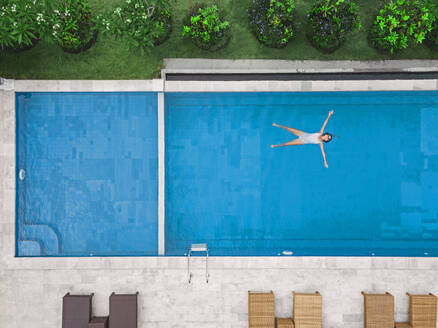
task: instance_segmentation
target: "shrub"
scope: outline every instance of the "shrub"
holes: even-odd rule
[[[422,43],[429,31],[431,31],[434,18],[428,9],[417,0],[391,0],[390,3],[386,4],[379,12],[370,30],[369,39],[372,46],[381,51],[388,52],[392,55],[395,52],[408,47],[411,43]]]
[[[428,34],[425,40],[425,44],[431,48],[434,49],[438,48],[438,22],[435,22],[433,26],[431,31]]]
[[[435,50],[438,48],[438,2],[433,0],[429,0],[425,2],[427,7],[428,8],[433,16],[433,23],[431,29],[431,31],[426,35],[425,44],[431,48]]]
[[[248,14],[250,23],[250,28],[258,40],[265,45],[270,47],[279,48],[286,46],[293,36],[294,8],[294,0],[253,0],[248,10]]]
[[[218,7],[214,5],[209,6],[205,5],[197,4],[192,9],[183,28],[183,36],[190,37],[199,48],[212,51],[218,50],[226,46],[231,37],[230,26],[229,22],[223,20],[223,13],[219,11]]]
[[[358,13],[358,8],[356,4],[348,0],[318,0],[312,4],[307,13],[307,36],[310,41],[316,48],[328,53],[331,53],[339,48],[345,43],[347,34],[355,30],[361,28],[360,17]]]
[[[171,32],[172,27],[170,14],[168,10],[170,6],[169,2],[164,0],[152,0],[148,1],[142,0],[126,0],[111,13],[102,19],[103,30],[108,31],[117,37],[125,40],[130,48],[137,49],[143,54],[146,49],[159,45],[167,40]]]
[[[31,48],[35,45],[48,26],[44,2],[40,1],[11,0],[0,3],[0,49],[17,52]]]
[[[51,21],[52,27],[52,39],[65,51],[71,53],[78,53],[87,50],[95,42],[97,35],[96,19],[92,15],[91,10],[86,0],[63,0],[57,4],[57,8],[53,10]]]

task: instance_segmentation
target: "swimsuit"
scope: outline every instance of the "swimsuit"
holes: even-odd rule
[[[305,133],[301,135],[297,138],[304,144],[320,144],[321,142],[322,141],[318,138],[321,136],[321,133]]]

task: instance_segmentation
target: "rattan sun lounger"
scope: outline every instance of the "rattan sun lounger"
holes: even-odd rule
[[[395,328],[412,328],[412,327],[409,323],[405,322],[396,322],[395,324]]]
[[[248,291],[248,316],[249,328],[275,328],[275,301],[273,292],[271,291],[267,293],[260,293],[252,292]]]
[[[294,324],[291,318],[276,318],[276,328],[294,328]]]
[[[92,316],[92,298],[94,294],[86,295],[71,295],[68,293],[63,297],[62,314],[62,328],[87,328]]]
[[[395,324],[394,319],[394,297],[390,293],[380,294],[369,294],[362,292],[364,299],[364,328],[394,328]]]
[[[138,292],[135,294],[117,294],[113,293],[110,295],[109,308],[109,328],[137,328],[137,314]]]
[[[409,323],[396,323],[396,328],[436,328],[437,320],[437,298],[434,294],[422,295],[414,295],[407,293],[409,297]]]
[[[322,298],[321,293],[317,292],[310,294],[292,292],[293,296],[293,322],[296,328],[322,328]]]

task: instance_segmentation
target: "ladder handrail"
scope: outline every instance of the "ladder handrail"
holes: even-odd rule
[[[206,254],[206,282],[207,284],[209,280],[208,261],[208,255],[209,257],[208,250],[208,245],[206,244],[192,244],[188,253],[187,258],[187,267],[188,277],[189,275],[188,283],[191,283],[191,278],[192,280],[193,275],[190,270],[190,260],[192,252],[205,252]]]

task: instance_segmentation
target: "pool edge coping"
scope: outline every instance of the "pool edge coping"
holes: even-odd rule
[[[308,81],[281,81],[275,80],[253,81],[168,81],[160,79],[153,80],[105,81],[85,80],[8,80],[8,88],[0,88],[0,92],[94,92],[206,92],[290,92],[363,91],[429,91],[438,90],[438,79],[408,80],[352,80],[320,81],[316,80]]]

